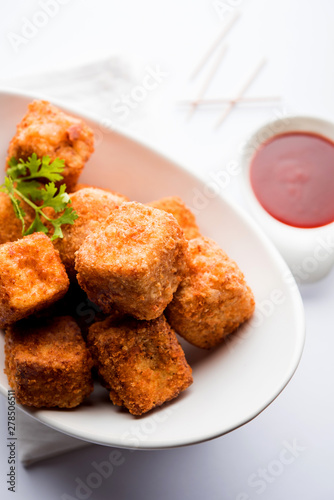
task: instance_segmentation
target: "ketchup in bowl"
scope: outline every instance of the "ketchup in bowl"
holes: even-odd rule
[[[318,227],[334,222],[334,143],[328,139],[316,134],[305,132],[291,132],[273,137],[262,145],[253,156],[250,169],[250,179],[253,190],[259,202],[268,213],[278,220],[291,226],[306,228]]]

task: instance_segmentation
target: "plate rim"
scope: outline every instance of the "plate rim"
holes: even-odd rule
[[[295,301],[296,318],[298,322],[296,329],[296,345],[294,349],[294,355],[290,361],[290,367],[281,383],[274,396],[269,396],[260,409],[252,411],[230,428],[214,433],[208,431],[206,435],[201,434],[200,438],[196,440],[190,439],[182,441],[178,440],[169,440],[169,444],[156,442],[145,447],[145,443],[141,443],[137,446],[128,445],[120,440],[111,442],[94,439],[89,433],[85,436],[81,433],[74,433],[65,426],[54,426],[45,415],[38,415],[39,409],[28,409],[17,403],[19,409],[36,420],[55,430],[84,441],[110,447],[116,447],[124,449],[149,450],[158,450],[175,448],[197,444],[212,440],[236,430],[251,421],[263,412],[281,393],[288,384],[299,366],[305,343],[305,316],[303,302],[297,284],[289,289]],[[101,123],[101,117],[69,105],[56,99],[51,98],[45,95],[31,93],[13,89],[0,88],[0,97],[12,96],[30,100],[37,99],[48,100],[58,107],[83,119],[88,120],[98,125],[100,129],[117,134],[148,150],[176,167],[197,182],[206,183],[199,175],[193,173],[188,167],[179,164],[176,160],[157,150],[148,141],[138,137],[135,133],[124,130],[121,126],[116,126],[110,130]],[[250,229],[254,233],[266,250],[275,261],[278,269],[285,272],[289,272],[288,266],[277,249],[254,219],[234,201],[218,192],[217,198],[221,199]],[[0,392],[5,398],[8,394],[8,390],[0,383]]]

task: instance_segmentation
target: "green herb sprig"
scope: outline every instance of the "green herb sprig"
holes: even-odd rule
[[[51,239],[63,238],[63,233],[61,227],[64,223],[73,225],[78,216],[71,205],[71,201],[69,196],[66,192],[66,185],[62,184],[58,189],[54,183],[63,179],[62,172],[65,166],[63,160],[56,158],[51,164],[50,157],[44,156],[41,161],[34,152],[26,161],[20,159],[18,162],[14,157],[10,160],[4,184],[0,186],[0,191],[6,193],[10,197],[16,217],[19,218],[22,224],[22,233],[24,236],[37,232],[49,233],[49,229],[41,220],[42,217],[52,225],[54,229]],[[26,231],[24,218],[26,214],[22,206],[22,200],[34,210],[35,214],[35,218]],[[46,207],[52,207],[56,213],[64,212],[57,218],[50,218],[43,211]],[[46,179],[49,183],[45,184],[40,179]]]

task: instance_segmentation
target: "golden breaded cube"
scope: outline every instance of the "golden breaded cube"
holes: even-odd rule
[[[93,362],[77,324],[70,316],[52,318],[48,320],[24,320],[7,328],[5,338],[5,371],[7,375],[9,385],[14,389],[17,402],[24,405],[36,407],[51,407],[72,408],[80,404],[93,390],[93,385],[91,371]]]
[[[65,167],[62,173],[64,179],[59,183],[65,183],[69,191],[74,187],[85,164],[94,150],[94,138],[93,131],[81,120],[66,114],[46,101],[33,101],[28,108],[28,112],[17,126],[17,131],[10,143],[8,151],[7,164],[12,157],[25,160],[34,153],[41,159],[44,156],[49,156],[52,161],[57,158],[65,160]]]
[[[160,316],[171,299],[186,271],[185,254],[187,243],[181,229],[173,216],[163,211],[134,202],[120,204],[102,224],[101,228],[96,230],[87,237],[76,254],[76,267],[79,285],[85,290],[90,300],[102,308],[103,312],[107,313],[116,308],[139,319],[151,320]]]
[[[62,261],[70,278],[74,279],[76,274],[75,267],[75,253],[80,247],[89,233],[100,226],[100,222],[107,218],[114,209],[128,199],[122,195],[118,195],[96,188],[84,188],[75,192],[70,195],[73,209],[77,212],[78,216],[73,225],[67,224],[62,227],[63,234],[63,238],[59,238],[54,241],[54,246],[59,252]]]
[[[235,330],[238,326],[251,317],[255,306],[254,298],[252,292],[245,282],[244,276],[238,267],[214,241],[208,238],[200,237],[189,241],[189,268],[188,275],[180,285],[166,311],[166,317],[175,331],[192,344],[201,348],[211,348],[219,344],[227,335]]]
[[[129,198],[122,194],[113,190],[93,185],[83,183],[79,183],[74,186],[74,187],[70,192],[70,193],[74,193],[82,189],[89,188],[99,189],[99,190],[110,193],[117,197],[122,199],[124,201],[130,201]]]
[[[0,328],[26,317],[60,299],[66,292],[69,286],[69,280],[58,253],[54,248],[49,238],[44,233],[34,233],[15,242],[11,242],[0,245]]]
[[[5,193],[0,192],[0,245],[7,242],[15,241],[23,237],[22,230],[22,224],[20,220],[16,217],[10,197]],[[21,199],[20,201],[21,206],[26,214],[24,218],[25,222],[25,229],[28,229],[33,221],[35,213],[33,209],[23,201]]]
[[[163,316],[151,321],[139,321],[129,317],[115,320],[115,316],[94,324],[90,327],[88,337],[88,346],[97,364],[99,373],[104,385],[110,390],[110,398],[115,405],[124,406],[134,415],[140,415],[176,397],[192,383],[192,371],[186,360],[182,349],[173,331]]]
[[[175,218],[184,232],[185,237],[189,240],[201,236],[200,232],[196,222],[195,216],[179,197],[175,196],[166,197],[159,200],[148,203],[148,205],[158,209],[160,209],[172,214]]]

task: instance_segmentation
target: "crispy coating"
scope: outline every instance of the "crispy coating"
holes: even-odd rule
[[[110,193],[119,198],[122,198],[124,202],[125,201],[130,201],[130,199],[124,195],[117,192],[113,190],[108,189],[93,185],[81,183],[77,183],[71,191],[71,193],[74,193],[82,189],[88,188],[92,188],[97,189]]]
[[[59,252],[62,261],[70,278],[75,278],[75,253],[81,245],[90,232],[99,228],[101,222],[117,207],[128,198],[118,195],[96,188],[84,188],[70,195],[72,206],[79,216],[73,225],[67,224],[62,227],[64,237],[54,240],[54,246]]]
[[[61,182],[66,184],[69,191],[74,187],[85,164],[94,150],[94,138],[93,131],[81,120],[66,114],[46,101],[34,101],[29,105],[27,113],[17,127],[17,131],[10,143],[8,151],[7,164],[8,169],[8,162],[13,156],[17,159],[21,158],[25,160],[35,152],[39,158],[48,155],[52,160],[59,158],[65,160],[65,167],[62,174],[64,178]]]
[[[96,323],[90,327],[88,338],[88,345],[97,364],[99,373],[110,392],[110,398],[115,405],[124,406],[134,415],[140,415],[176,397],[192,383],[192,371],[185,358],[184,354],[175,334],[163,316],[151,321],[140,321],[127,317],[117,321],[114,316],[102,322]]]
[[[214,241],[208,238],[201,237],[189,241],[189,273],[179,287],[166,311],[166,316],[173,329],[193,345],[203,348],[210,348],[219,344],[224,338],[252,315],[255,305],[254,298],[252,292],[245,282],[244,276],[238,267]]]
[[[175,196],[166,197],[159,200],[148,203],[148,205],[158,209],[163,210],[167,212],[172,214],[175,218],[184,232],[185,237],[189,240],[201,236],[200,232],[196,222],[195,216],[179,197]]]
[[[45,320],[24,320],[6,329],[5,342],[5,370],[9,384],[15,391],[16,399],[18,403],[39,408],[48,407],[72,408],[80,404],[93,390],[91,370],[93,362],[76,323],[70,316],[66,316]]]
[[[16,241],[0,245],[0,327],[3,327],[28,316],[60,299],[66,292],[69,286],[69,280],[59,256],[48,237],[42,233],[35,233]]]
[[[85,290],[89,298],[107,313],[116,308],[139,319],[151,320],[160,316],[167,305],[172,299],[173,295],[186,272],[185,255],[187,244],[181,229],[173,216],[163,211],[134,202],[123,204],[112,212],[99,229],[90,234],[85,240],[76,254],[76,267],[79,285]]]
[[[0,193],[0,245],[4,243],[15,241],[22,238],[22,224],[20,220],[16,217],[10,197],[5,193]],[[26,214],[24,218],[25,222],[25,228],[27,229],[31,224],[34,218],[35,213],[33,209],[27,205],[24,201],[20,200],[21,206]]]

